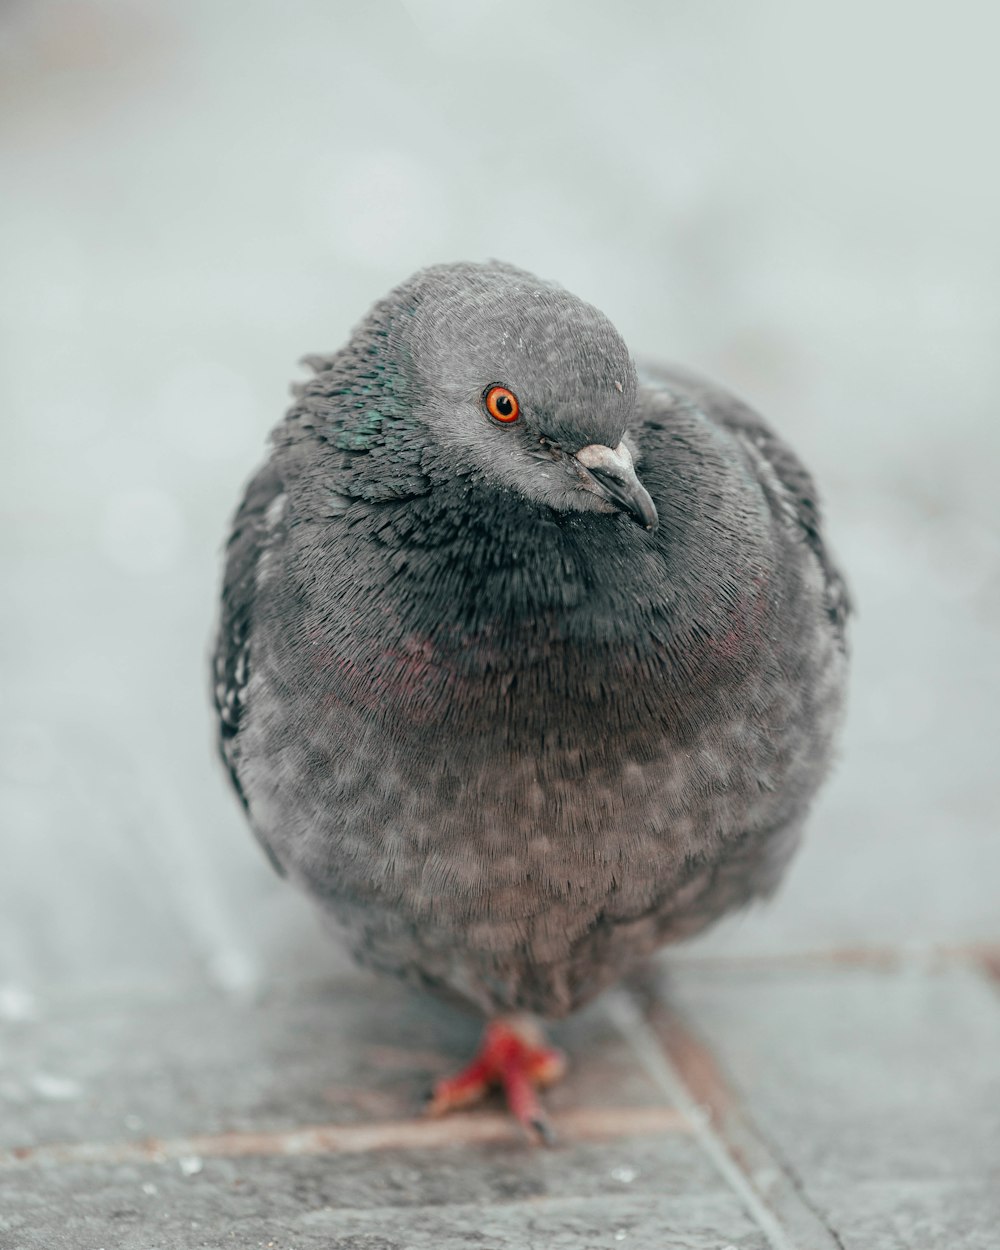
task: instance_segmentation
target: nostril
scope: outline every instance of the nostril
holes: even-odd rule
[[[652,499],[636,475],[631,454],[624,442],[613,448],[603,445],[589,445],[578,452],[575,458],[582,467],[585,477],[584,485],[597,492],[616,506],[626,511],[650,532],[655,532],[658,526],[658,514]]]

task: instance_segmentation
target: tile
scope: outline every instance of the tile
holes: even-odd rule
[[[549,1187],[543,1175],[528,1183],[529,1168],[503,1152],[450,1152],[440,1158],[440,1175],[431,1176],[437,1162],[406,1154],[355,1160],[349,1169],[339,1160],[206,1161],[199,1173],[185,1177],[176,1166],[74,1168],[26,1172],[16,1194],[0,1194],[0,1244],[7,1250],[96,1250],[105,1244],[119,1250],[200,1250],[204,1247],[272,1247],[276,1250],[449,1250],[474,1246],[478,1250],[592,1250],[631,1247],[635,1250],[768,1250],[766,1242],[733,1198],[720,1189],[701,1191],[678,1174],[665,1174],[661,1188],[642,1184],[632,1193],[588,1185],[586,1193]],[[479,1178],[493,1176],[488,1186]]]
[[[977,1176],[1000,1165],[1000,1002],[985,979],[971,970],[954,966],[935,971],[902,973],[864,969],[809,969],[797,975],[677,973],[665,992],[712,1050],[742,1097],[752,1118],[808,1185],[825,1181]]]
[[[261,1243],[293,1247],[550,1246],[724,1247],[763,1250],[764,1240],[599,1004],[553,1033],[574,1057],[569,1074],[549,1099],[561,1143],[551,1151],[527,1148],[505,1117],[489,1110],[430,1123],[412,1117],[415,1095],[428,1076],[460,1063],[478,1033],[476,1023],[424,997],[359,976],[339,982],[276,991],[261,1003],[239,1004],[200,992],[125,1006],[116,1000],[54,1008],[48,1018],[6,1030],[0,1186],[0,1245],[6,1250],[112,1245],[127,1250]],[[320,1146],[303,1127],[322,1123]]]
[[[910,1181],[865,1182],[836,1189],[817,1189],[813,1197],[835,1227],[845,1250],[996,1250],[1000,1236],[1000,1168],[996,1168],[990,1180],[941,1181],[924,1178]]]
[[[256,1002],[229,1000],[196,987],[188,996],[139,999],[134,996],[91,1002],[72,999],[50,1005],[39,1019],[3,1025],[0,1147],[29,1147],[43,1143],[181,1137],[196,1134],[282,1131],[315,1124],[354,1125],[406,1120],[418,1113],[423,1096],[435,1078],[459,1067],[472,1055],[481,1025],[471,1016],[390,982],[356,974],[340,980],[274,988]],[[565,1048],[570,1059],[568,1077],[544,1097],[554,1114],[664,1105],[662,1098],[598,1005],[551,1031],[552,1039]]]

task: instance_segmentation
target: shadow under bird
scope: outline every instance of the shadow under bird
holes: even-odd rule
[[[479,1053],[465,1071],[436,1085],[432,1113],[472,1102],[497,1083],[529,1135],[548,1135],[536,1089],[560,1076],[564,1063],[533,1021],[570,1013],[662,944],[685,937],[775,888],[796,846],[807,807],[828,768],[845,686],[848,593],[824,543],[813,480],[791,449],[748,407],[719,388],[678,370],[638,368],[606,316],[558,286],[509,265],[458,263],[424,269],[376,304],[340,352],[316,357],[236,515],[227,550],[214,680],[223,756],[254,831],[277,868],[319,901],[364,964],[472,1003],[489,1021]]]

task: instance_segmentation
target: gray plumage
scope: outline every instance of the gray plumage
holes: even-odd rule
[[[845,683],[847,592],[824,544],[813,481],[793,453],[753,411],[720,389],[675,370],[636,371],[626,346],[604,315],[562,289],[509,266],[458,264],[423,270],[377,305],[340,352],[308,361],[315,372],[274,434],[270,458],[249,485],[228,546],[215,674],[223,753],[254,830],[278,868],[305,888],[341,926],[362,962],[466,999],[488,1014],[524,1009],[555,1017],[573,1009],[662,943],[693,934],[725,912],[773,891],[796,845],[808,805],[828,768]],[[520,418],[506,425],[490,418],[482,396],[497,383],[519,398]],[[574,453],[599,448],[592,473]],[[597,462],[615,448],[608,473]]]

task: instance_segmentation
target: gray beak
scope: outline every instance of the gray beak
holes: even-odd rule
[[[631,454],[623,442],[614,448],[599,444],[586,445],[576,453],[575,459],[581,468],[584,488],[593,491],[615,506],[627,512],[650,532],[655,532],[658,526],[658,515],[652,499],[636,475]]]

